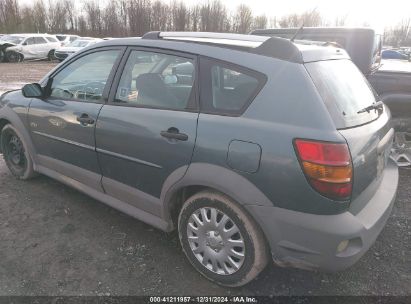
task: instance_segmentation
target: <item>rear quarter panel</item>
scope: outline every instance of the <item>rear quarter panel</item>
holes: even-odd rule
[[[197,139],[192,164],[206,163],[228,169],[244,178],[250,182],[250,191],[253,186],[264,194],[274,206],[305,212],[320,214],[330,214],[342,212],[347,209],[349,203],[339,203],[331,201],[315,192],[308,183],[302,171],[293,146],[293,139],[302,138],[330,141],[344,142],[344,138],[337,132],[325,106],[316,91],[311,79],[302,65],[287,62],[261,56],[255,56],[252,61],[243,60],[241,65],[265,73],[268,78],[267,83],[242,116],[236,117],[214,115],[201,113],[199,117]],[[255,143],[261,147],[261,154],[260,165],[255,174],[229,168],[227,160],[228,147],[233,140]],[[248,201],[239,201],[246,205],[266,205],[263,203],[247,196]],[[229,182],[223,183],[222,187],[236,187]],[[238,189],[227,189],[226,193],[235,193]]]

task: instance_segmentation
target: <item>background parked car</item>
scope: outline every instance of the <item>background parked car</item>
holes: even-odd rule
[[[56,50],[54,54],[54,57],[60,61],[62,61],[71,55],[84,48],[88,46],[96,43],[100,41],[102,41],[102,39],[90,38],[81,38],[81,37],[65,46],[62,47]]]
[[[22,42],[24,38],[18,35],[5,35],[0,38],[0,62],[4,61],[5,57],[5,52],[6,48],[11,47],[9,46],[14,46],[21,43]]]
[[[55,49],[60,47],[60,43],[55,36],[47,34],[15,34],[13,35],[9,35],[3,38],[0,42],[0,47],[3,51],[4,59],[10,62],[18,62],[22,61],[26,59],[53,59]]]
[[[77,35],[58,34],[57,35],[56,33],[56,38],[61,42],[61,46],[65,46],[71,43],[80,37]]]
[[[396,59],[407,60],[410,58],[407,55],[403,54],[398,51],[394,50],[383,50],[382,53],[382,58],[385,59]]]

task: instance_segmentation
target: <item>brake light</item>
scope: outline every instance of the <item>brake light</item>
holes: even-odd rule
[[[303,170],[312,187],[321,194],[329,198],[336,200],[349,200],[352,192],[352,165],[350,153],[347,144],[296,139],[295,144],[296,150]]]

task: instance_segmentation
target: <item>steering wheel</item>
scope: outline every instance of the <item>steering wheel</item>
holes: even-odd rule
[[[53,88],[53,93],[57,91],[62,92],[62,94],[57,94],[60,96],[53,96],[56,97],[71,98],[75,95],[73,93],[66,89],[61,88],[57,87],[55,88]],[[64,95],[68,95],[68,97],[67,97]]]
[[[77,99],[84,99],[82,100],[94,99],[97,97],[101,96],[105,86],[105,82],[99,81],[94,81],[87,83],[80,89],[74,92],[73,97]],[[83,96],[83,98],[80,98],[81,93]],[[88,99],[88,95],[90,96]]]

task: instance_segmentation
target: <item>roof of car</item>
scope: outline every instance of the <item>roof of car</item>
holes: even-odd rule
[[[199,53],[198,44],[205,45],[217,48],[227,48],[270,57],[297,63],[309,62],[323,60],[350,58],[343,49],[335,47],[326,47],[315,45],[305,45],[299,44],[284,38],[237,34],[198,32],[148,32],[141,39],[131,38],[121,38],[102,42],[97,45],[121,45],[144,46],[153,46],[163,48],[169,48],[174,50],[190,52],[190,47],[194,53]]]
[[[55,35],[48,34],[32,33],[21,33],[17,34],[10,34],[9,36],[26,37],[51,37],[49,36],[53,37]]]

